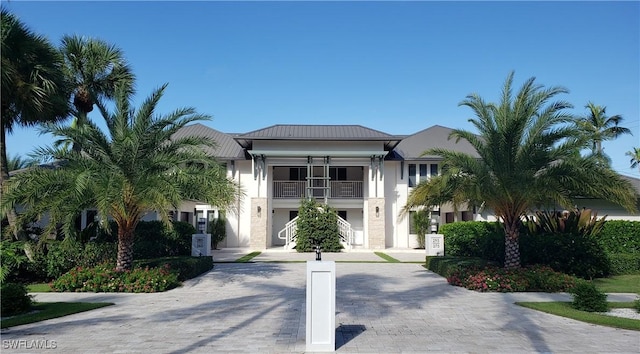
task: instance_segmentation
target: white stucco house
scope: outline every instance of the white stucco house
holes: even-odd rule
[[[215,150],[208,151],[226,165],[228,175],[242,187],[245,195],[236,207],[237,213],[227,213],[227,237],[218,247],[260,249],[291,246],[295,220],[301,199],[310,196],[336,209],[340,217],[341,234],[347,249],[413,248],[417,246],[417,238],[409,217],[398,217],[412,188],[420,181],[440,173],[439,157],[435,156],[421,156],[422,152],[434,146],[478,155],[467,141],[456,142],[447,138],[452,129],[436,125],[411,135],[392,135],[358,125],[275,125],[242,134],[227,134],[200,124],[184,127],[177,135],[205,135],[219,143]],[[207,205],[193,201],[187,201],[173,214],[176,219],[202,225],[218,216],[218,211]],[[489,210],[460,210],[455,214],[451,207],[441,206],[431,213],[438,224],[464,220],[496,220]],[[577,201],[577,206],[597,209],[599,216],[607,214],[609,219],[640,220],[640,215],[630,215],[622,209],[599,200],[582,199]],[[640,194],[640,179],[629,178]]]

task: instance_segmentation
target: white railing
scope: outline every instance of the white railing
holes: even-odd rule
[[[331,191],[331,198],[359,199],[363,198],[363,181],[330,181]]]
[[[284,228],[278,232],[278,238],[286,241],[284,247],[286,249],[291,249],[295,247],[295,243],[297,239],[297,222],[299,217],[297,216],[287,223]],[[345,220],[339,216],[337,216],[339,231],[340,239],[342,243],[346,244],[347,248],[350,248],[353,242],[354,238],[354,232],[350,224]]]
[[[348,222],[339,216],[337,216],[338,222],[339,232],[341,240],[341,242],[346,243],[347,247],[350,248],[350,247],[353,242],[353,238],[354,234],[353,230]]]
[[[285,249],[290,249],[292,244],[296,242],[297,236],[297,224],[298,216],[286,223],[285,227],[278,233],[278,238],[285,240]]]
[[[273,198],[278,199],[300,199],[307,196],[307,181],[273,181]],[[363,181],[330,181],[330,198],[357,199],[363,199]],[[314,187],[313,192],[313,197],[319,197],[324,196],[322,187]]]

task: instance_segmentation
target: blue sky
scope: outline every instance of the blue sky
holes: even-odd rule
[[[504,79],[514,69],[516,87],[533,75],[544,86],[564,85],[571,93],[557,97],[575,105],[574,114],[587,114],[584,105],[589,101],[606,106],[608,115],[620,114],[625,118],[622,124],[634,133],[603,144],[618,172],[640,178],[640,171],[631,169],[625,152],[640,146],[640,2],[632,2],[161,2],[26,2],[13,0],[2,4],[35,31],[58,45],[63,34],[76,34],[100,38],[121,47],[137,75],[137,99],[141,100],[162,84],[170,83],[159,107],[165,113],[179,107],[190,106],[215,118],[206,124],[223,132],[247,132],[276,124],[358,124],[393,134],[411,134],[436,124],[454,128],[473,129],[467,120],[473,116],[469,108],[457,106],[469,93],[476,93],[490,101],[497,101]],[[51,137],[39,135],[32,129],[17,129],[7,140],[9,154],[26,155],[36,147],[51,144]],[[97,112],[90,115],[98,122],[101,118]]]

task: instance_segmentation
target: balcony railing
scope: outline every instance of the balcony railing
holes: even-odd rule
[[[273,198],[278,199],[300,199],[307,196],[307,181],[273,181]],[[330,191],[329,198],[338,199],[363,199],[363,181],[330,181]],[[321,186],[313,186],[312,193],[314,197],[324,197],[324,188]]]

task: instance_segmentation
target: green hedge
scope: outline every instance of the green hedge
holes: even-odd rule
[[[178,280],[182,281],[196,277],[212,269],[213,267],[213,257],[200,257],[182,256],[180,257],[167,257],[144,260],[140,260],[134,261],[135,267],[144,268],[146,267],[153,268],[163,267],[168,264],[170,270],[177,272]]]
[[[530,235],[524,232],[520,237],[521,264],[525,266],[538,264],[550,266],[557,271],[587,279],[605,277],[611,275],[611,267],[609,256],[600,245],[596,237],[570,234],[542,234]]]
[[[32,298],[28,295],[26,287],[22,284],[12,283],[3,283],[0,287],[0,296],[2,300],[0,303],[1,304],[0,309],[2,316],[10,316],[26,312],[29,310],[32,304]]]
[[[447,277],[455,271],[462,269],[473,268],[481,269],[492,263],[480,258],[478,258],[451,256],[426,256],[426,260],[425,267],[433,272],[442,276]]]
[[[609,257],[611,269],[611,275],[634,274],[640,273],[640,254],[635,254],[619,253],[617,254],[610,254]]]
[[[196,233],[196,229],[191,224],[184,222],[173,222],[173,226],[170,230],[165,224],[160,221],[148,221],[146,222],[140,222],[136,228],[134,243],[134,259],[142,259],[172,256],[186,256],[191,254],[191,246],[192,234]]]
[[[465,222],[457,222],[443,225],[440,229],[440,233],[444,235],[445,250],[445,254],[450,256],[467,257],[476,257],[503,264],[504,262],[504,232],[502,227],[499,223],[493,222],[467,221]]]
[[[606,252],[610,254],[624,253],[631,254],[640,254],[640,221],[609,220],[604,223],[603,228],[598,236],[598,240]]]

